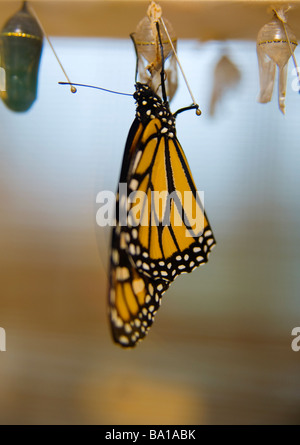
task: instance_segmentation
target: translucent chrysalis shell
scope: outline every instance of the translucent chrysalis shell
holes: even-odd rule
[[[143,83],[147,83],[154,91],[160,94],[160,87],[161,81],[160,74],[162,66],[161,53],[161,49],[158,38],[156,23],[161,16],[161,7],[154,2],[152,2],[149,7],[147,12],[147,16],[140,21],[135,32],[131,36],[134,42],[137,56],[137,68],[138,80]],[[177,87],[177,67],[176,60],[170,42],[162,25],[159,24],[163,47],[166,91],[170,101],[175,94]],[[175,49],[177,44],[177,38],[171,25],[165,18],[164,22],[168,31],[170,38]]]
[[[285,99],[286,93],[287,71],[288,62],[297,45],[297,41],[295,35],[287,24],[283,11],[276,12],[272,21],[263,26],[258,33],[257,42],[257,52],[259,68],[260,88],[260,92],[258,100],[261,103],[266,103],[271,100],[275,81],[276,65],[278,66],[279,72],[279,87],[278,91],[279,97],[279,109],[285,114]]]
[[[43,34],[37,22],[27,9],[26,2],[24,2],[22,8],[6,22],[0,34],[0,65],[2,74],[5,73],[1,78],[5,77],[5,88],[1,87],[0,96],[9,109],[20,112],[26,111],[31,107],[37,96],[37,86],[38,72],[43,40]]]
[[[223,54],[219,60],[215,67],[214,74],[214,81],[212,94],[211,96],[209,112],[212,117],[215,113],[216,106],[222,98],[229,90],[233,88],[239,83],[241,76],[239,69],[236,66],[226,54]]]

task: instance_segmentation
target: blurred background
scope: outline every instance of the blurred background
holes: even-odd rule
[[[177,134],[186,154],[198,189],[204,191],[206,210],[218,243],[207,265],[177,279],[164,296],[162,306],[146,339],[133,350],[123,350],[112,343],[106,314],[108,249],[110,229],[96,226],[96,196],[99,191],[116,189],[126,137],[135,115],[134,98],[113,95],[90,89],[79,88],[77,94],[71,94],[68,87],[58,85],[64,78],[48,44],[44,44],[39,75],[38,99],[27,113],[14,113],[0,103],[0,325],[6,332],[6,352],[0,352],[0,424],[300,424],[300,353],[291,349],[291,330],[300,324],[300,205],[299,94],[293,90],[293,64],[289,63],[285,117],[278,109],[276,83],[272,101],[265,105],[257,103],[259,84],[255,39],[260,26],[271,20],[266,7],[260,10],[260,22],[248,27],[254,39],[214,38],[199,40],[197,34],[181,39],[179,10],[172,11],[173,2],[161,2],[166,16],[171,20],[179,38],[178,53],[193,92],[202,110],[202,117],[197,117],[192,110],[177,117]],[[71,80],[131,93],[134,89],[135,55],[132,43],[126,36],[76,36],[67,37],[61,27],[61,36],[55,31],[51,40]],[[215,67],[225,53],[239,73],[239,79],[210,113]],[[191,103],[187,90],[179,75],[179,88],[171,104],[172,111]],[[19,2],[0,2],[1,26],[19,7]],[[128,36],[137,24],[129,19],[127,28],[121,8],[114,18],[114,28],[119,19]],[[43,22],[43,3],[55,12],[56,2],[38,2],[35,8]],[[138,4],[141,19],[145,14],[148,2],[126,2]],[[292,27],[299,37],[299,22]],[[90,4],[90,20],[95,20]]]

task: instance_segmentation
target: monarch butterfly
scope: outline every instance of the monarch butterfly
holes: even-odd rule
[[[175,119],[177,114],[185,109],[198,108],[196,105],[181,109],[172,115],[165,93],[163,64],[162,63],[161,83],[163,100],[146,84],[136,83],[136,91],[133,95],[137,103],[136,116],[128,135],[123,158],[119,183],[126,183],[128,188],[126,196],[117,196],[116,217],[116,224],[112,232],[108,300],[111,329],[114,341],[124,347],[132,347],[144,337],[152,324],[164,293],[179,274],[191,271],[198,266],[207,262],[209,253],[216,242],[201,203],[198,198],[197,191],[184,153],[176,136]],[[179,197],[187,191],[191,193],[193,206],[201,214],[203,222],[197,233],[191,223],[191,206],[181,205]],[[135,218],[134,208],[131,195],[142,192],[139,209],[140,218]],[[119,212],[125,209],[128,214],[128,225],[121,225]],[[160,201],[150,192],[167,192]],[[164,224],[164,218],[169,211],[170,216],[168,224]],[[175,224],[179,219],[182,224]]]

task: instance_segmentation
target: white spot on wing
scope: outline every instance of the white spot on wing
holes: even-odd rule
[[[150,283],[149,282],[148,288],[150,295],[153,296],[154,290],[154,288],[152,284]]]
[[[144,290],[145,284],[143,279],[134,279],[132,283],[132,286],[135,294],[137,294]]]
[[[125,249],[127,248],[126,235],[124,232],[121,232],[120,235],[120,248],[124,250]]]
[[[140,327],[141,323],[141,321],[140,320],[136,318],[134,321],[135,326],[138,328]]]
[[[115,265],[119,264],[119,253],[117,249],[113,249],[112,252],[112,260]]]
[[[128,334],[132,332],[132,329],[129,323],[125,323],[124,328],[125,332]]]
[[[122,334],[119,338],[120,343],[125,345],[129,344],[129,341],[128,337],[127,337],[123,335]]]
[[[135,254],[135,245],[131,243],[129,246],[129,253],[133,255]]]
[[[139,183],[138,182],[134,177],[133,179],[131,179],[129,186],[130,189],[135,190],[137,189]]]
[[[116,276],[117,280],[122,281],[127,280],[129,277],[130,276],[129,271],[127,267],[117,267],[116,270]]]

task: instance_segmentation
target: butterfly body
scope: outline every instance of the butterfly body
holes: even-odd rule
[[[163,101],[148,85],[137,83],[134,95],[137,104],[136,115],[127,139],[120,176],[120,183],[126,184],[126,194],[118,195],[116,210],[116,225],[113,229],[110,270],[109,313],[113,337],[116,342],[127,347],[134,346],[136,342],[144,337],[152,324],[163,294],[178,275],[182,273],[188,273],[198,266],[207,262],[209,253],[215,241],[184,154],[176,135],[175,118],[171,112],[167,101]],[[121,219],[121,212],[127,216],[125,223]],[[198,218],[194,218],[195,212]]]

